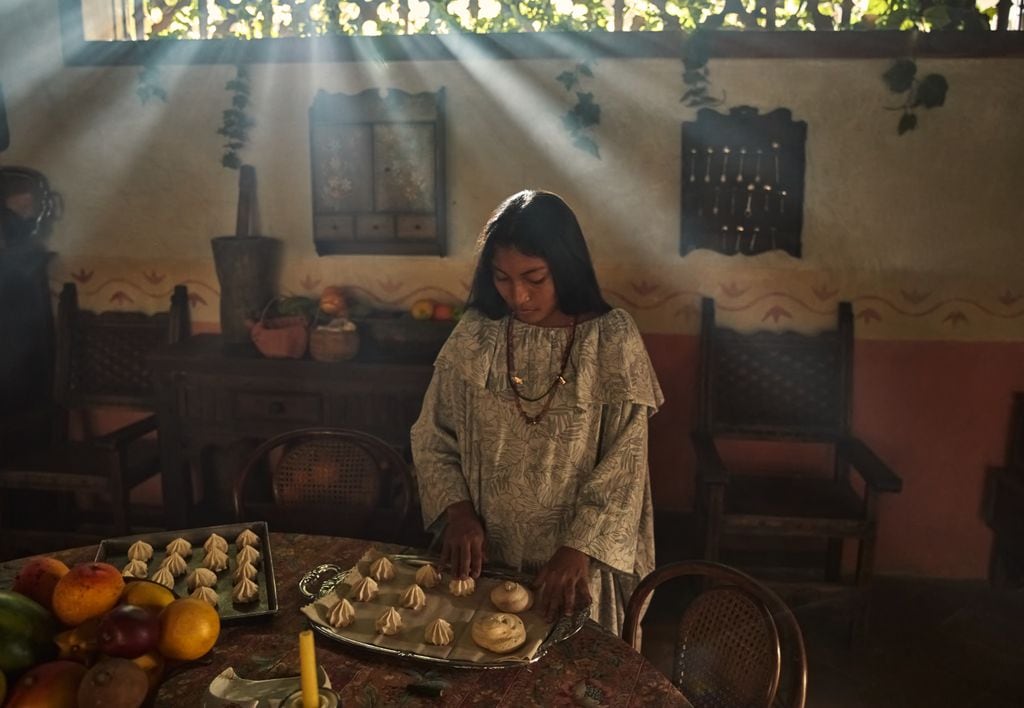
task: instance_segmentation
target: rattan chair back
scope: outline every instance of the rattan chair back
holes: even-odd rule
[[[254,451],[235,483],[234,500],[237,519],[251,518],[254,511],[277,521],[274,527],[297,531],[350,535],[377,540],[399,540],[411,510],[412,494],[411,474],[403,458],[385,442],[362,431],[334,428],[309,428],[287,432],[266,441]],[[253,501],[251,485],[258,472],[266,475],[270,492],[270,504]]]
[[[696,583],[698,590],[687,594],[680,605],[672,674],[671,678],[695,708],[749,708],[775,706],[803,708],[806,694],[806,657],[800,629],[790,610],[774,592],[749,576],[731,567],[707,561],[683,561],[662,566],[643,579],[628,602],[623,630],[623,639],[639,650],[638,641],[640,620],[655,590],[674,580],[688,578]],[[674,599],[681,583],[673,583],[671,588],[664,588]]]

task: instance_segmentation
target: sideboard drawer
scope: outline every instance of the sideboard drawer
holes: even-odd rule
[[[235,392],[233,398],[233,410],[236,418],[242,421],[285,421],[303,424],[320,424],[323,419],[323,402],[320,394],[310,393],[269,393]]]

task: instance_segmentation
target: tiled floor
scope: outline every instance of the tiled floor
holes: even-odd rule
[[[994,590],[981,581],[951,581],[879,576],[871,589],[871,613],[865,637],[850,647],[843,613],[829,601],[795,607],[795,612],[803,630],[809,655],[808,707],[813,708],[1021,708],[1024,704],[1024,590]],[[644,653],[667,673],[671,665],[671,632],[664,605],[656,600],[644,624]]]

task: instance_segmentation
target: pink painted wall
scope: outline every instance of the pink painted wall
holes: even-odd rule
[[[855,348],[854,430],[903,478],[904,490],[898,495],[884,495],[880,507],[880,528],[876,562],[878,571],[960,578],[985,577],[992,537],[980,514],[986,468],[1003,461],[1012,392],[1024,389],[1024,343],[857,340]],[[644,335],[667,401],[651,422],[650,459],[655,505],[660,510],[690,510],[693,502],[694,454],[687,435],[693,427],[696,408],[697,337],[686,335]],[[809,466],[821,457],[818,450],[795,451],[789,446],[771,445],[743,451],[745,459],[779,466],[786,462]]]

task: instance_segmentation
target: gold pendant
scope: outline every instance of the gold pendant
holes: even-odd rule
[[[518,386],[522,386],[524,383],[524,379],[518,376],[514,375],[513,374],[512,379],[513,383]]]
[[[563,376],[559,375],[557,379],[559,385],[566,385],[567,382]]]

